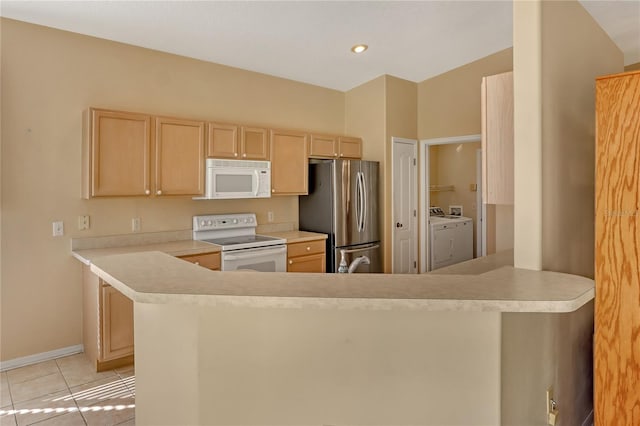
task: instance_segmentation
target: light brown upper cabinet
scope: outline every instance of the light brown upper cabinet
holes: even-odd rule
[[[85,127],[85,140],[83,146],[83,198],[127,196],[200,195],[204,193],[204,122],[151,116],[144,114],[90,108],[86,114]]]
[[[362,142],[361,138],[342,137],[327,135],[311,134],[309,140],[309,157],[314,158],[350,158],[359,159],[362,155]]]
[[[358,159],[362,158],[362,139],[353,137],[339,137],[339,158],[347,158]]]
[[[239,126],[232,124],[208,123],[208,132],[207,156],[215,158],[245,159],[252,160],[269,160],[269,146],[268,133],[267,129],[253,127]]]
[[[204,191],[204,148],[205,122],[162,117],[156,117],[155,122],[155,195],[202,195]]]
[[[483,78],[481,88],[482,122],[482,151],[483,201],[488,204],[501,204],[512,205],[514,201],[514,135],[513,114],[514,106],[513,83],[513,71]]]
[[[83,147],[83,198],[110,196],[142,196],[150,194],[150,157],[152,116],[143,114],[103,110],[91,108],[85,115],[85,135]]]
[[[308,137],[306,133],[294,131],[282,130],[271,130],[270,136],[271,182],[273,195],[303,195],[308,193]]]

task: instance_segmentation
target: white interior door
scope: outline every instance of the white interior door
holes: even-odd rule
[[[392,185],[393,191],[393,273],[417,273],[418,240],[417,219],[417,141],[397,138],[392,138],[393,148],[392,153],[393,181]]]

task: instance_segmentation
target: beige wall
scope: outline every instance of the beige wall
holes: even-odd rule
[[[637,63],[628,65],[624,67],[624,71],[635,71],[640,70],[640,62]]]
[[[516,267],[551,270],[593,277],[594,217],[593,203],[594,181],[594,88],[595,76],[623,70],[622,53],[577,1],[531,1],[514,3],[514,90],[515,166],[514,259]],[[547,347],[550,358],[532,362],[529,368],[520,369],[507,388],[509,394],[518,396],[518,401],[503,400],[503,420],[515,424],[543,424],[539,409],[522,403],[539,397],[544,402],[544,390],[553,385],[560,410],[558,426],[581,424],[592,408],[591,390],[592,370],[590,366],[593,304],[582,307],[581,319],[567,330],[540,318],[518,317],[518,321],[533,321],[520,349],[503,347],[503,367],[511,371],[505,352],[513,350],[522,355],[530,345]],[[510,332],[503,317],[504,333]],[[569,338],[573,347],[565,346]]]
[[[477,134],[481,133],[480,124],[480,88],[482,77],[513,70],[512,49],[509,48],[422,82],[418,83],[418,139],[425,139]]]
[[[500,388],[501,314],[497,312],[430,311],[397,309],[385,310],[331,308],[307,309],[207,306],[135,303],[136,373],[136,425],[198,424],[209,425],[433,425],[500,425]]]
[[[82,113],[89,106],[207,119],[214,119],[342,134],[345,129],[345,93],[214,64],[19,22],[3,19],[1,23],[2,81],[2,236],[1,359],[6,360],[79,344],[81,340],[81,266],[70,254],[70,238],[129,233],[131,218],[141,217],[143,232],[191,228],[191,217],[195,214],[247,211],[257,211],[259,223],[266,222],[266,210],[275,211],[275,221],[287,226],[297,226],[297,197],[284,197],[267,200],[231,201],[193,201],[187,198],[154,199],[132,198],[80,200]],[[65,237],[52,238],[51,229],[53,220],[64,220]],[[77,231],[77,215],[91,215],[91,230]],[[365,137],[365,155],[371,155],[368,134],[353,133]]]
[[[514,3],[515,149],[515,262],[517,266],[558,271],[593,277],[594,221],[594,132],[595,76],[623,71],[623,54],[577,1],[557,2],[518,2]]]
[[[623,71],[623,54],[604,31],[577,1],[543,2],[542,9],[542,149],[542,269],[570,273],[590,277],[594,277],[594,225],[595,137],[595,78],[600,75]]]
[[[502,313],[501,378],[502,399],[501,408],[501,424],[507,426],[536,425],[546,425],[546,390],[553,385],[555,399],[558,404],[559,414],[557,426],[577,426],[583,424],[592,407],[592,372],[593,364],[591,350],[593,339],[593,301],[574,312],[561,314],[533,313]]]

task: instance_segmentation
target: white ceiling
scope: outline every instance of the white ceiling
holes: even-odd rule
[[[512,46],[512,1],[207,1],[18,1],[0,0],[0,15],[11,18],[263,73],[343,91],[348,90],[383,74],[388,74],[418,82]],[[625,54],[625,64],[640,62],[640,0],[581,0],[582,4],[607,32]],[[350,47],[357,43],[369,44],[369,51],[360,55],[351,54]]]

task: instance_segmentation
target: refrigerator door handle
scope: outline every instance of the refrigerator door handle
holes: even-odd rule
[[[340,249],[341,252],[348,253],[355,253],[363,251],[367,251],[369,250],[381,248],[379,244],[375,244],[373,245],[355,249]]]
[[[364,173],[361,172],[362,190],[363,198],[362,221],[362,232],[364,232],[366,227],[367,215],[368,205],[367,192],[367,188],[366,181]]]
[[[356,176],[357,188],[357,210],[356,214],[357,218],[357,228],[358,232],[364,232],[364,222],[363,218],[365,209],[364,202],[365,204],[365,196],[363,184],[363,172],[358,172]]]

